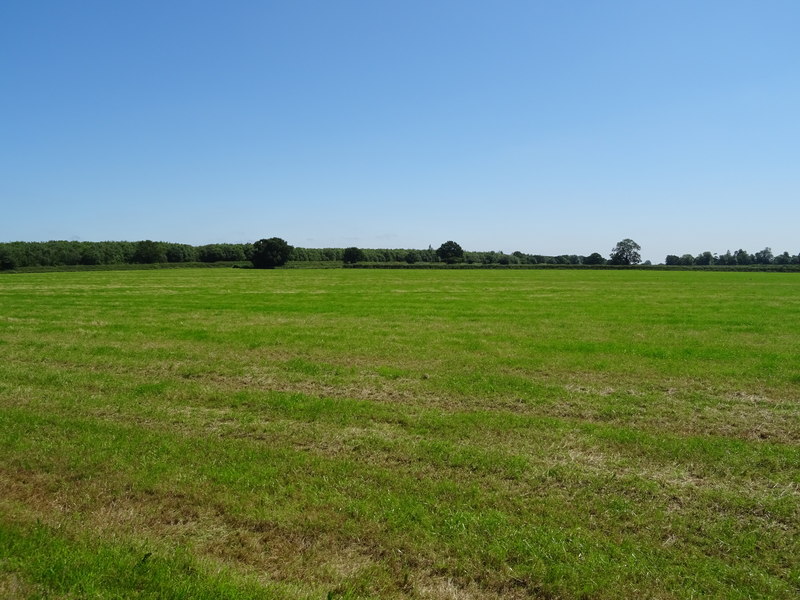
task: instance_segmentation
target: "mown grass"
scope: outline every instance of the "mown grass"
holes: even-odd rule
[[[800,278],[792,274],[617,271],[494,271],[206,270],[26,274],[0,278],[0,597],[449,598],[795,598],[800,592],[800,409]]]

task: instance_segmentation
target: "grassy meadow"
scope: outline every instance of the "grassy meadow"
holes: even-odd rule
[[[772,273],[601,271],[194,270],[19,274],[0,277],[0,598],[399,598],[440,599],[559,598],[797,598],[800,593],[800,275]]]

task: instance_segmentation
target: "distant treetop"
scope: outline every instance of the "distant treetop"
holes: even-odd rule
[[[627,238],[616,244],[611,253],[610,258],[610,263],[616,265],[635,265],[641,263],[641,257],[639,253],[641,246],[631,239]]]
[[[364,252],[360,248],[356,247],[347,247],[343,252],[343,262],[347,264],[354,264],[364,260]]]
[[[436,254],[443,262],[452,263],[461,262],[464,256],[464,252],[461,246],[457,243],[453,241],[447,241],[436,250]]]
[[[272,268],[284,265],[288,260],[293,248],[284,240],[280,238],[274,237],[272,238],[259,240],[253,244],[253,249],[251,259],[252,264],[256,268]]]

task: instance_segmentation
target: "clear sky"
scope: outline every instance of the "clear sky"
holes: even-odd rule
[[[643,258],[662,263],[665,255],[743,249],[800,252],[800,6],[797,0],[652,1],[364,0],[207,1],[199,0],[3,0],[0,4],[0,241],[152,239],[195,244],[250,241],[277,235],[298,246],[426,247],[454,239],[466,249],[607,255],[617,240],[629,237],[641,244]]]

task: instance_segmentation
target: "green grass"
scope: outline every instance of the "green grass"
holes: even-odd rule
[[[780,273],[542,270],[202,270],[23,274],[0,280],[0,597],[115,598],[796,598],[800,588],[800,276]]]

